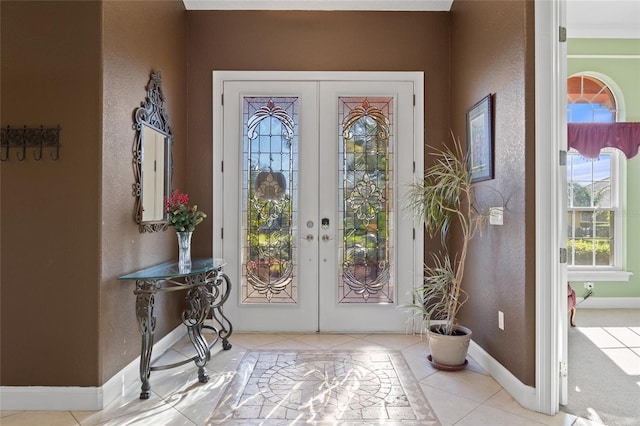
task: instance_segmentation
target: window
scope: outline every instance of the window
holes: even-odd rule
[[[578,280],[583,279],[578,272],[588,272],[584,279],[595,280],[594,272],[614,272],[600,278],[606,281],[623,279],[615,276],[615,270],[622,272],[623,250],[622,190],[624,182],[620,154],[617,149],[606,148],[600,151],[598,159],[586,158],[574,149],[569,150],[567,158],[568,262],[570,279]],[[602,80],[587,74],[570,77],[567,84],[567,122],[572,123],[608,123],[615,122],[617,117],[616,100],[611,89]]]
[[[598,159],[590,159],[582,157],[577,151],[569,152],[567,166],[568,210],[568,244],[569,254],[568,265],[579,267],[606,266],[611,267],[616,266],[616,244],[617,240],[615,229],[619,215],[617,187],[617,154],[612,150],[601,153]]]
[[[567,119],[568,123],[587,122],[608,123],[616,121],[616,100],[610,88],[602,81],[594,77],[587,75],[577,75],[569,78],[567,84]]]

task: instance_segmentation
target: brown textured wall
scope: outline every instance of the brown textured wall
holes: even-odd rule
[[[2,249],[1,378],[5,386],[100,386],[140,354],[140,339],[135,314],[134,283],[117,281],[119,275],[176,257],[175,232],[140,234],[133,218],[134,200],[131,189],[132,182],[133,111],[146,97],[146,87],[151,70],[162,70],[167,107],[175,135],[174,163],[176,185],[186,184],[186,19],[182,1],[170,1],[92,2],[2,2],[0,11],[2,22],[2,125],[62,125],[61,160],[36,162],[30,157],[20,163],[13,158],[1,164]],[[157,341],[178,324],[181,295],[171,298],[159,297],[156,301]],[[46,350],[47,363],[42,363],[42,350]]]
[[[95,386],[98,381],[98,300],[100,245],[99,239],[100,205],[101,117],[100,2],[21,2],[1,1],[1,126],[61,126],[60,161],[51,160],[47,151],[39,162],[28,152],[24,161],[17,161],[14,152],[10,152],[10,160],[1,163],[1,318],[1,384],[7,386]]]
[[[465,111],[489,93],[493,94],[495,133],[495,179],[479,185],[478,195],[481,205],[501,205],[489,187],[499,191],[507,202],[503,226],[492,226],[479,238],[473,241],[469,253],[464,285],[471,298],[461,311],[460,322],[473,330],[473,339],[477,343],[525,384],[535,386],[535,295],[534,250],[535,246],[534,185],[534,148],[533,1],[456,1],[451,11],[452,37],[451,85],[452,89],[451,120],[455,131],[464,141],[466,137]],[[498,310],[505,314],[505,331],[498,330]]]
[[[212,85],[212,70],[373,71],[424,71],[426,100],[425,128],[426,142],[432,144],[443,139],[449,132],[449,14],[445,12],[313,12],[289,11],[188,11],[188,70],[189,114],[188,121],[190,166],[188,172],[188,186],[201,208],[211,212],[213,203],[212,184],[212,124]],[[211,254],[211,221],[204,221],[194,236],[195,250],[203,254]]]
[[[118,281],[117,276],[178,257],[175,231],[171,228],[164,232],[140,233],[133,219],[134,203],[131,188],[134,179],[132,165],[132,150],[135,134],[132,128],[134,111],[145,99],[150,73],[157,70],[161,72],[165,106],[174,135],[173,155],[174,187],[185,189],[187,136],[186,125],[186,20],[184,7],[181,1],[108,1],[104,2],[103,73],[104,94],[102,170],[103,176],[102,266],[100,330],[101,368],[103,383],[140,355],[140,338],[135,313],[134,281]],[[184,293],[180,292],[169,295],[157,295],[154,312],[157,319],[156,342],[178,325]]]

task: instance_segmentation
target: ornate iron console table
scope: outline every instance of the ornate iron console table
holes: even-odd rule
[[[222,272],[224,259],[194,259],[190,270],[179,270],[177,262],[167,262],[119,277],[120,280],[135,280],[136,314],[142,339],[140,368],[141,390],[140,399],[148,399],[150,394],[150,371],[169,369],[194,361],[198,369],[198,380],[204,384],[209,380],[205,367],[211,356],[210,350],[218,340],[222,339],[222,349],[227,350],[232,347],[228,340],[232,332],[232,326],[229,320],[224,316],[222,308],[229,296],[231,288],[231,283],[227,275]],[[196,355],[188,359],[168,365],[151,366],[151,360],[156,322],[154,314],[154,298],[156,293],[177,291],[186,290],[186,307],[182,314],[182,321],[187,328],[188,335],[196,351]],[[209,343],[203,336],[202,329],[214,330],[214,337]],[[207,318],[214,319],[213,325],[204,324]]]

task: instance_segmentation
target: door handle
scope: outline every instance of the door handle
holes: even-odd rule
[[[304,238],[308,241],[312,241],[314,238],[315,237],[311,234],[307,234],[306,238]]]
[[[327,236],[326,234],[322,236],[322,240],[325,241],[333,240],[333,238],[331,238],[328,234]]]

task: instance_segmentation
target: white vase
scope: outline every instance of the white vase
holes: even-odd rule
[[[177,231],[178,244],[179,248],[179,254],[178,267],[180,272],[187,272],[191,270],[191,243],[192,231],[187,231],[181,232]]]

